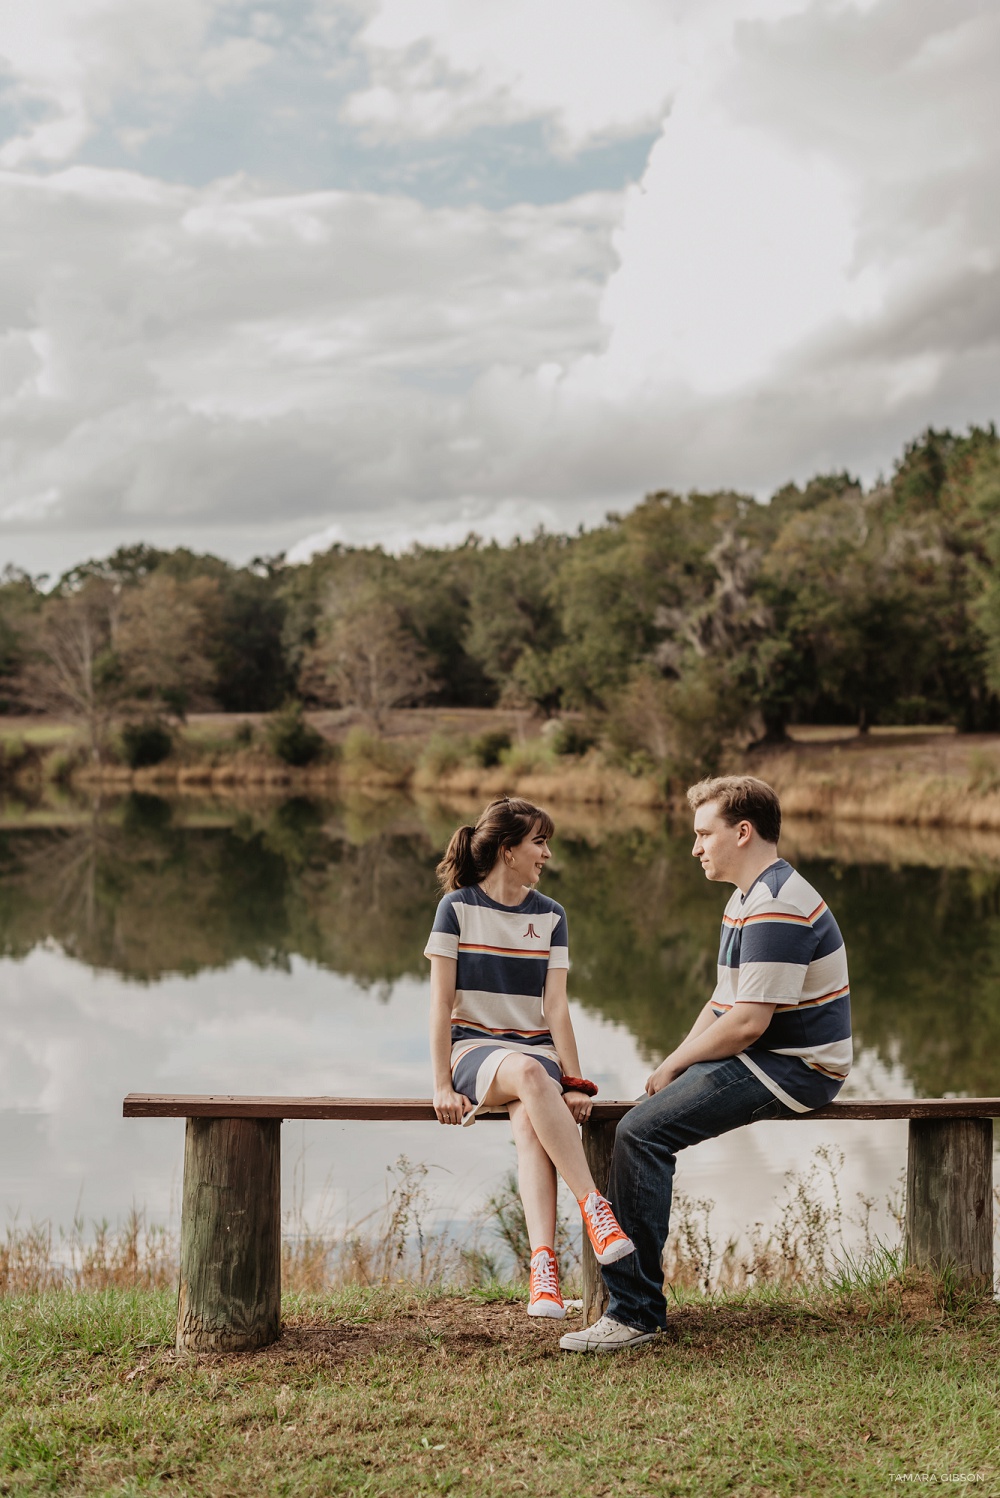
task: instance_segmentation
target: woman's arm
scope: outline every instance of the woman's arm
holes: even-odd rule
[[[435,955],[431,959],[430,1044],[434,1089],[434,1108],[439,1121],[448,1124],[460,1124],[464,1115],[472,1109],[472,1104],[468,1098],[454,1090],[451,1071],[451,1017],[455,1002],[457,963],[456,959]]]
[[[555,968],[548,971],[545,985],[543,1002],[545,1019],[552,1034],[564,1076],[581,1077],[579,1054],[568,1005],[567,984],[568,973],[566,968]],[[568,1092],[563,1096],[576,1121],[581,1122],[590,1116],[592,1099],[584,1093]]]

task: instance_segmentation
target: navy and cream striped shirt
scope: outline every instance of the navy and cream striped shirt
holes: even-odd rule
[[[722,923],[717,984],[710,1003],[718,1018],[737,1002],[762,1002],[776,1005],[766,1030],[738,1058],[789,1108],[804,1113],[833,1101],[849,1072],[852,1060],[851,1021],[848,969],[843,939],[833,915],[817,892],[782,858],[763,871],[744,896],[737,887],[727,904]]]
[[[543,1005],[545,984],[549,969],[569,967],[566,913],[558,903],[533,889],[516,908],[498,904],[478,886],[466,886],[445,895],[440,902],[424,954],[453,958],[457,960],[456,995],[452,1016],[453,1067],[467,1049],[489,1043],[536,1053],[546,1049],[556,1056]]]

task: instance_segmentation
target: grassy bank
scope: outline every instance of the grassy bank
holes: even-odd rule
[[[43,719],[0,719],[0,782],[28,797],[60,784],[100,792],[146,791],[167,794],[348,795],[355,791],[430,796],[465,806],[504,793],[518,793],[545,804],[659,813],[672,807],[683,811],[683,786],[647,760],[625,761],[579,719],[544,723],[514,711],[430,708],[393,712],[379,732],[345,712],[312,713],[303,720],[311,739],[305,750],[293,734],[290,751],[271,720],[258,715],[205,714],[171,729],[169,751],[157,764],[130,765],[115,734],[101,763],[94,763],[68,726]],[[920,828],[947,827],[1000,832],[1000,735],[956,735],[950,731],[875,729],[864,737],[851,730],[796,728],[790,741],[778,748],[732,756],[724,768],[761,774],[778,789],[787,817]]]
[[[394,1288],[285,1299],[285,1334],[279,1344],[253,1357],[178,1357],[172,1352],[173,1296],[166,1292],[58,1294],[0,1302],[0,1493],[108,1494],[112,1493],[357,1495],[461,1494],[731,1494],[746,1498],[808,1494],[881,1494],[902,1482],[992,1493],[998,1488],[1000,1319],[993,1304],[946,1309],[927,1286],[896,1281],[877,1289],[691,1300],[675,1308],[663,1340],[618,1358],[569,1357],[557,1349],[560,1325],[528,1323],[519,1293],[502,1289],[459,1296]]]
[[[342,794],[353,790],[431,793],[448,798],[484,799],[515,791],[541,801],[662,808],[666,803],[663,781],[649,765],[627,766],[614,762],[573,726],[538,723],[523,713],[466,709],[416,709],[390,714],[379,731],[347,712],[316,712],[304,717],[304,737],[276,735],[274,720],[258,715],[201,714],[169,729],[168,751],[154,763],[132,763],[122,729],[110,734],[100,761],[95,761],[69,727],[35,719],[0,719],[0,780],[23,794],[57,783],[105,792],[221,793],[242,789],[258,793]]]
[[[777,751],[749,757],[746,766],[769,781],[779,793],[785,815],[929,828],[944,826],[987,831],[1000,829],[1000,736],[915,732],[856,736],[833,742],[804,740]]]

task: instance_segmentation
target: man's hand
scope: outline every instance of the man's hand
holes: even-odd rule
[[[648,1078],[645,1085],[646,1094],[651,1097],[662,1090],[686,1070],[684,1066],[678,1066],[669,1055],[654,1072]]]
[[[463,1118],[466,1113],[472,1111],[473,1105],[469,1098],[449,1087],[435,1088],[433,1104],[438,1121],[443,1124],[461,1124]]]
[[[563,1099],[575,1120],[579,1124],[589,1119],[591,1113],[593,1100],[591,1096],[577,1091],[570,1090],[563,1094]]]

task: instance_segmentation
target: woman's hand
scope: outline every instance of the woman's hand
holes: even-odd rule
[[[434,1090],[433,1104],[438,1121],[443,1124],[461,1124],[464,1115],[473,1110],[473,1105],[469,1098],[456,1092],[452,1087],[441,1087]]]
[[[581,1123],[590,1118],[594,1098],[584,1093],[570,1090],[563,1094],[563,1099],[577,1123]]]

